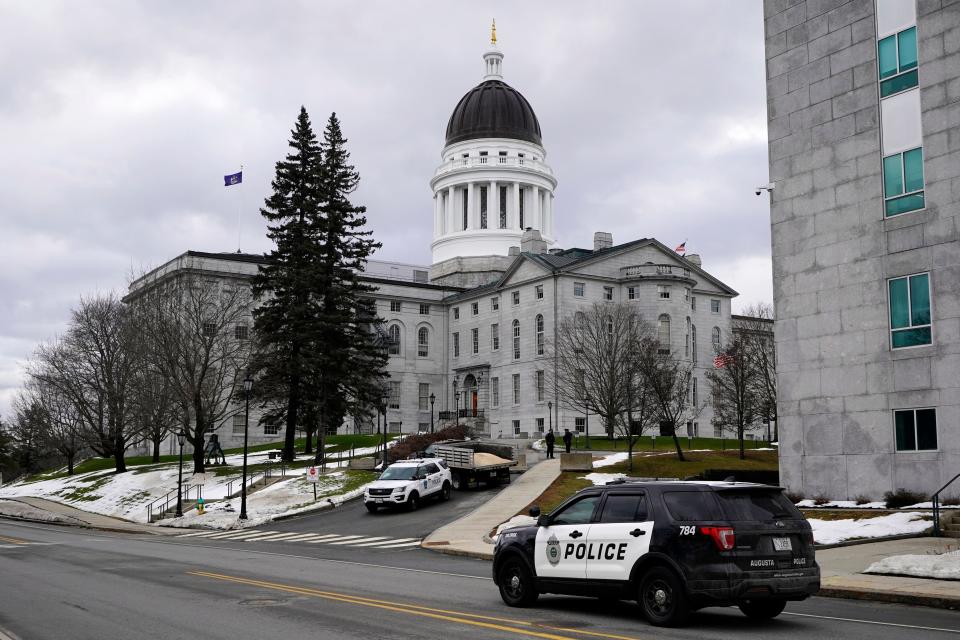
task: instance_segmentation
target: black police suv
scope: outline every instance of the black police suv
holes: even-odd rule
[[[747,617],[765,619],[780,615],[787,601],[804,599],[820,590],[820,572],[815,560],[811,526],[778,487],[739,482],[661,482],[621,481],[582,490],[545,516],[534,506],[530,511],[537,524],[506,529],[497,537],[492,574],[506,605],[529,606],[543,593],[550,593],[637,600],[649,622],[660,627],[681,625],[690,611],[708,606],[737,605]]]

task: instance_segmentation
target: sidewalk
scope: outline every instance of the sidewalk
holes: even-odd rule
[[[35,497],[5,497],[0,500],[0,515],[22,519],[92,528],[101,530],[131,533],[146,533],[156,535],[173,535],[182,531],[144,525],[82,510],[57,502]],[[14,503],[12,507],[3,507],[4,502]]]

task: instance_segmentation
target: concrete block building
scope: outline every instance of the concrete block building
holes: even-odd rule
[[[960,242],[957,223],[960,210],[960,3],[942,0],[765,0],[765,22],[772,241],[781,453],[781,482],[794,491],[848,499],[862,494],[875,498],[900,486],[930,494],[960,471]]]
[[[677,357],[695,364],[690,406],[709,406],[706,373],[717,348],[727,340],[731,325],[731,300],[737,293],[704,270],[699,256],[683,256],[656,240],[646,238],[615,245],[609,233],[597,232],[591,248],[555,248],[554,191],[558,182],[549,166],[538,120],[527,99],[502,80],[503,55],[494,42],[484,55],[484,79],[460,100],[448,122],[441,162],[430,181],[433,194],[432,265],[425,266],[379,261],[369,261],[362,278],[376,287],[376,309],[389,343],[387,429],[392,432],[424,431],[455,416],[482,434],[497,438],[537,437],[550,428],[601,434],[600,421],[557,400],[566,391],[552,387],[550,347],[561,320],[600,301],[632,303],[657,330],[662,344]],[[192,269],[233,278],[248,278],[256,273],[263,256],[189,251],[131,285],[131,294],[159,275]],[[713,435],[710,406],[699,412],[691,411],[687,427],[688,435]],[[219,430],[221,442],[234,447],[244,434],[242,416],[230,416]],[[250,430],[254,442],[277,440],[279,426],[264,425]],[[374,424],[348,421],[343,429],[375,430]]]

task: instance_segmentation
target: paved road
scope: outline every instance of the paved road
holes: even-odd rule
[[[911,637],[930,639],[958,637],[960,613],[908,607],[816,598],[788,606],[787,612],[775,621],[753,624],[733,609],[708,609],[696,615],[687,629],[657,630],[640,620],[635,604],[607,603],[585,598],[544,596],[536,609],[511,609],[503,606],[489,576],[489,562],[443,556],[419,549],[372,555],[369,551],[324,545],[298,545],[283,542],[231,543],[189,538],[159,538],[145,535],[113,534],[0,520],[0,629],[26,640],[37,638],[216,638],[231,639],[275,637],[348,638],[430,638],[442,637],[595,639],[602,638],[840,638],[878,640]]]

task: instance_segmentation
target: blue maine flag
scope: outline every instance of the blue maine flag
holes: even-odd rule
[[[225,186],[230,186],[242,183],[242,170],[234,174],[224,176]]]

